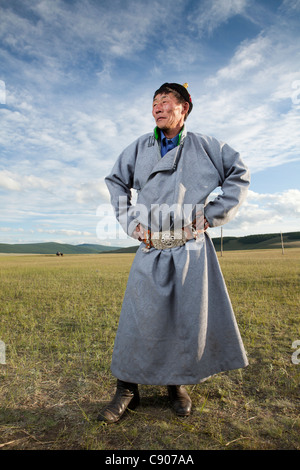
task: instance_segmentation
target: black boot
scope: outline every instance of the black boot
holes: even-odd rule
[[[124,413],[127,407],[132,410],[139,405],[140,401],[139,393],[137,384],[130,383],[124,382],[118,379],[117,382],[117,389],[115,395],[112,400],[100,413],[98,417],[98,421],[104,421],[108,423],[114,423],[118,421]]]
[[[174,411],[175,411],[178,416],[189,416],[191,411],[192,402],[184,386],[180,385],[170,385],[169,384],[168,389],[169,398],[173,406]]]

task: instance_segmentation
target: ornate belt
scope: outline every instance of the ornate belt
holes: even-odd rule
[[[143,251],[148,251],[152,247],[159,250],[168,249],[185,245],[186,242],[191,239],[196,238],[197,234],[197,230],[193,227],[189,230],[190,234],[189,234],[183,229],[171,230],[159,232],[150,232],[148,229],[146,238],[142,240],[145,243],[146,247]]]

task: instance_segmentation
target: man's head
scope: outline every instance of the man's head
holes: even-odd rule
[[[178,102],[184,103],[187,102],[189,103],[189,108],[186,117],[187,119],[187,115],[192,111],[193,106],[191,97],[188,91],[187,90],[188,84],[181,85],[176,83],[164,83],[154,94],[153,101],[157,95],[162,93],[167,94],[171,93],[177,98]]]
[[[152,113],[158,127],[163,131],[167,131],[170,135],[182,127],[184,122],[191,111],[193,106],[191,98],[186,88],[180,84],[172,83],[164,83],[155,93],[153,99],[153,106]]]

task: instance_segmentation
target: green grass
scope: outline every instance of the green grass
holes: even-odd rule
[[[193,403],[192,415],[186,419],[177,418],[170,409],[165,387],[140,386],[142,404],[136,411],[127,413],[118,424],[109,426],[99,424],[96,420],[98,412],[114,393],[115,381],[110,372],[110,362],[120,309],[129,271],[134,254],[72,255],[62,257],[37,255],[0,256],[0,340],[6,344],[6,364],[0,364],[0,449],[91,449],[95,450],[138,449],[162,450],[223,449],[299,449],[299,378],[300,364],[292,364],[292,342],[300,340],[299,321],[299,270],[300,250],[291,248],[283,256],[280,250],[238,251],[226,252],[219,258],[249,359],[249,367],[216,375],[204,383],[188,387]]]

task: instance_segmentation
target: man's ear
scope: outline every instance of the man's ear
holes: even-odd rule
[[[187,102],[186,101],[183,105],[183,114],[187,115],[186,114],[188,113],[189,107],[189,103]]]

